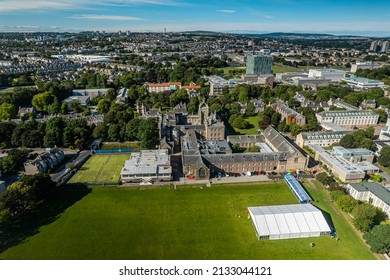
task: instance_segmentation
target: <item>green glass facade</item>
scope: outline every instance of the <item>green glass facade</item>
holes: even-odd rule
[[[249,55],[247,56],[246,69],[246,74],[249,75],[267,75],[272,74],[272,57],[270,56],[253,55]]]

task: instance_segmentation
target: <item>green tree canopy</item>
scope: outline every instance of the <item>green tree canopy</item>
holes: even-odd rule
[[[390,224],[379,224],[381,225],[376,225],[372,230],[364,235],[364,237],[366,241],[371,248],[371,251],[375,253],[381,253],[381,254],[390,252]]]
[[[378,158],[378,162],[382,165],[386,167],[390,166],[390,147],[388,146],[381,148],[380,154]]]
[[[369,204],[363,203],[361,204],[357,204],[351,213],[354,218],[353,223],[357,229],[363,232],[368,232],[373,224],[374,223],[374,219],[377,213],[377,211],[375,207]]]

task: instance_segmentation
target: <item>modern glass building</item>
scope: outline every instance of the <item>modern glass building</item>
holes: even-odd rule
[[[246,74],[249,75],[268,75],[272,74],[272,57],[270,56],[256,55],[249,54],[251,55],[247,55],[246,68]]]

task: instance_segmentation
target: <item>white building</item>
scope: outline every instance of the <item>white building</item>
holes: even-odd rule
[[[379,140],[386,141],[390,140],[390,119],[389,117],[386,123],[386,127],[385,125],[381,130],[379,137]]]
[[[0,179],[0,192],[1,192],[5,191],[6,187],[5,189],[5,181],[1,181]]]
[[[329,146],[336,143],[340,142],[340,141],[343,137],[351,132],[346,131],[336,132],[324,132],[320,131],[322,132],[303,132],[297,135],[296,140],[297,145],[301,147],[302,149],[304,146],[313,145],[317,145],[323,147]]]
[[[99,89],[77,89],[73,90],[73,96],[87,96],[91,98],[95,97],[96,96],[102,96],[106,94],[108,92],[109,88],[103,88]]]
[[[264,206],[260,207],[248,207],[249,214],[251,218],[259,240],[270,240],[281,239],[298,238],[322,236],[331,234],[331,230],[322,213],[319,209],[310,204],[295,204],[291,205]]]
[[[356,90],[363,91],[375,88],[379,88],[384,89],[385,86],[383,82],[375,80],[353,76],[351,77],[344,78],[341,80],[347,83],[347,85]]]
[[[366,183],[348,184],[347,187],[348,193],[354,198],[358,200],[367,202],[371,204],[376,207],[381,208],[383,212],[387,214],[390,218],[390,193],[388,190],[377,183],[371,182],[364,182]]]
[[[381,65],[371,61],[367,61],[369,62],[357,62],[351,65],[351,73],[356,73],[356,71],[361,69],[364,70],[366,69],[371,70],[376,69],[381,67]]]
[[[173,91],[177,90],[181,88],[181,82],[169,82],[167,83],[160,83],[156,84],[150,83],[146,83],[145,85],[149,93],[154,92],[158,92]]]
[[[315,153],[315,159],[320,162],[327,166],[328,169],[343,182],[361,182],[364,178],[366,174],[364,171],[359,168],[354,164],[343,158],[338,157],[330,151],[324,149],[318,146],[309,146]]]
[[[330,122],[344,127],[360,127],[365,126],[376,125],[379,119],[379,115],[370,110],[357,110],[353,111],[349,110],[341,110],[339,111],[324,111],[316,114],[317,119],[320,125],[321,124]]]
[[[120,173],[121,181],[124,182],[138,182],[145,181],[143,182],[156,181],[168,181],[172,180],[172,172],[171,161],[170,156],[167,149],[161,149],[159,150],[142,150],[139,152],[135,152],[131,154],[130,159],[125,161],[124,165]]]
[[[358,154],[365,151],[360,151],[361,149],[350,150],[346,153],[342,153],[336,151],[332,151],[324,150],[321,146],[310,145],[309,148],[315,152],[315,159],[327,166],[328,169],[343,182],[350,182],[354,183],[357,182],[361,182],[365,178],[366,174],[374,174],[379,172],[379,168],[370,162],[372,155],[360,156],[359,155],[348,157],[347,153],[348,154],[352,154],[352,152],[356,152]]]
[[[346,71],[339,70],[335,69],[310,69],[309,72],[309,78],[317,78],[330,79],[332,83],[333,82],[338,82],[342,79],[345,78],[346,72]]]

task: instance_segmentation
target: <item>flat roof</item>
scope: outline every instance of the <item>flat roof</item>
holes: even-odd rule
[[[338,157],[330,151],[325,150],[320,147],[316,147],[316,153],[317,153],[327,160],[332,166],[332,167],[335,166],[347,174],[355,174],[359,173],[365,176],[365,172],[359,168],[354,164],[344,158]]]

